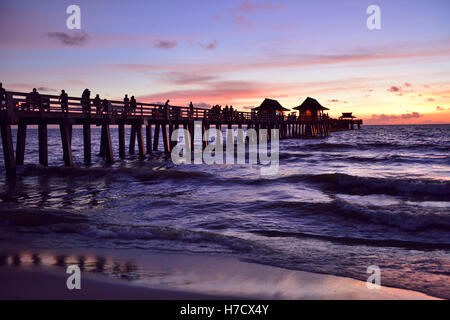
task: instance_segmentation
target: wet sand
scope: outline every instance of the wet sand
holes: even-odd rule
[[[223,300],[234,299],[279,299],[294,300],[327,299],[363,300],[384,299],[435,299],[419,292],[386,287],[379,290],[369,290],[365,282],[347,278],[290,270],[240,261],[230,258],[190,255],[151,253],[135,250],[30,250],[24,249],[3,254],[3,265],[0,269],[0,299],[152,299],[187,300],[219,299]],[[67,290],[66,281],[69,276],[66,272],[66,266],[81,263],[82,267],[81,282],[81,290]]]

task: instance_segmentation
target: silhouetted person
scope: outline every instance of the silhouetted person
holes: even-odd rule
[[[125,113],[127,113],[128,114],[130,110],[130,102],[127,94],[126,94],[123,101],[124,103],[124,107]]]
[[[90,91],[87,89],[86,88],[83,92],[81,100],[82,110],[83,108],[83,113],[88,114],[90,114],[91,110],[90,102]]]
[[[107,99],[104,99],[102,105],[104,113],[105,111],[106,113],[107,115],[109,111],[109,103]]]
[[[41,263],[41,259],[39,255],[37,254],[33,254],[32,256],[33,264],[36,265],[40,265]]]
[[[5,101],[5,105],[6,103],[6,91],[3,87],[1,82],[0,84],[0,107],[2,106],[4,101]]]
[[[192,118],[194,114],[194,106],[192,102],[192,100],[189,105],[188,116],[190,118]]]
[[[64,89],[63,91],[62,89],[61,94],[59,98],[59,101],[61,105],[61,109],[63,113],[66,112],[68,112],[68,96]]]
[[[41,109],[41,105],[42,103],[41,99],[41,95],[38,93],[36,88],[33,88],[33,91],[28,94],[26,98],[27,106],[28,104],[28,109],[33,108],[33,109],[36,108]]]
[[[170,117],[170,109],[169,104],[170,100],[167,100],[164,106],[165,118],[165,119],[169,119]]]
[[[98,93],[94,99],[93,104],[93,105],[96,109],[96,114],[101,114],[102,112],[102,102],[99,96],[99,95]]]
[[[137,103],[134,96],[132,96],[130,102],[130,111],[131,113],[135,113],[137,107]]]

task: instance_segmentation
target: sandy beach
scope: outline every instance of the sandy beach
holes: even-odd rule
[[[421,293],[406,290],[384,287],[379,290],[369,290],[365,282],[346,278],[285,269],[239,261],[234,259],[195,255],[165,254],[141,252],[134,250],[69,250],[22,250],[3,255],[3,265],[0,269],[0,299],[148,299],[195,300],[264,299],[300,300],[317,299],[349,299],[353,300],[400,299],[408,299],[421,300],[434,298]],[[73,264],[83,256],[81,283],[81,290],[68,290],[66,286],[66,266]]]

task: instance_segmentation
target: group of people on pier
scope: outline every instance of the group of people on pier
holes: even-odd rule
[[[47,97],[42,97],[35,87],[31,92],[27,94],[25,104],[23,104],[21,108],[28,111],[33,110],[46,111],[50,111],[50,99]],[[110,102],[106,99],[102,100],[98,93],[92,101],[92,105],[95,109],[97,115],[113,112],[110,106]],[[135,97],[128,98],[126,94],[123,101],[124,102],[124,106],[121,112],[123,115],[134,114],[137,108],[137,103]],[[92,107],[91,106],[91,97],[90,99],[91,92],[89,89],[85,89],[82,94],[81,99],[81,105],[83,113],[87,114],[91,114]],[[69,97],[65,90],[61,90],[58,102],[59,101],[62,113],[69,113]],[[0,83],[0,110],[6,107],[6,91],[3,87],[3,83]]]
[[[239,120],[243,120],[244,116],[243,113],[235,109],[231,106],[226,105],[223,109],[221,105],[214,105],[209,111],[209,117],[214,119],[215,118],[220,118],[226,121]]]
[[[97,115],[106,114],[113,112],[110,103],[106,98],[102,100],[98,93],[93,100],[92,104],[95,108]],[[124,107],[121,114],[125,115],[132,114],[136,112],[137,104],[135,97],[128,98],[128,95],[126,94],[123,101],[124,103]],[[87,114],[91,114],[91,100],[90,96],[91,92],[89,89],[84,89],[81,99],[81,104],[83,113]],[[65,93],[63,89],[60,98],[60,102],[62,95]],[[62,109],[64,107],[61,105]]]

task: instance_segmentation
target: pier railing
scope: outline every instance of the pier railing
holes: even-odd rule
[[[103,100],[100,100],[100,105],[95,105],[95,99],[90,99],[90,103],[88,108],[83,107],[81,98],[77,97],[68,97],[67,111],[61,108],[60,96],[55,95],[41,94],[38,101],[33,101],[29,98],[29,93],[15,92],[7,92],[7,97],[12,101],[1,104],[1,110],[11,113],[18,113],[23,117],[32,116],[36,117],[40,113],[66,113],[70,115],[82,115],[119,117],[141,117],[146,119],[165,120],[201,120],[213,122],[234,122],[238,123],[259,122],[321,122],[326,121],[330,118],[323,116],[317,118],[307,117],[301,117],[293,115],[272,115],[260,113],[232,110],[223,108],[219,110],[214,108],[210,109],[194,107],[177,106],[156,104],[137,102],[133,109],[130,103],[126,105],[125,101],[107,100],[108,105],[107,109],[103,107]],[[11,107],[14,110],[6,110]]]

